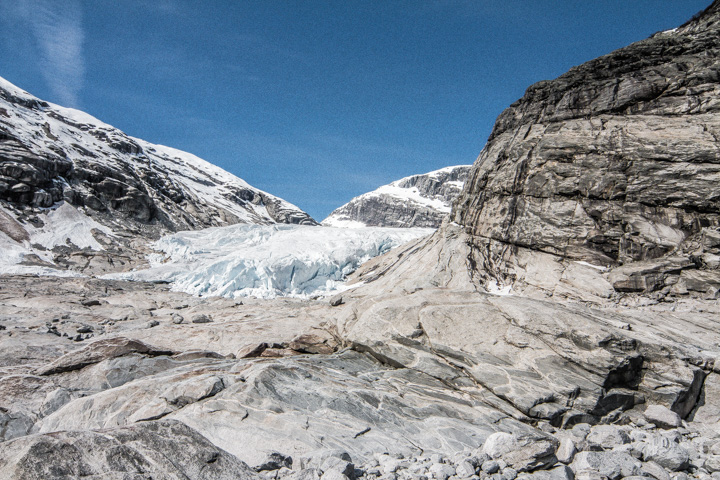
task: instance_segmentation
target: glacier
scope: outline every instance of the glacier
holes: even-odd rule
[[[233,298],[247,297],[270,298],[281,296],[308,298],[331,294],[347,288],[344,279],[366,261],[404,243],[433,233],[435,229],[370,227],[362,228],[341,228],[295,225],[237,225],[181,232],[165,236],[152,245],[157,252],[149,256],[150,268],[129,272],[109,274],[102,278],[162,282],[170,282],[173,290],[201,296],[223,296]]]

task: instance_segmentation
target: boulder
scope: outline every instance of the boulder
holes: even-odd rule
[[[577,452],[576,446],[572,439],[568,437],[561,439],[556,454],[558,461],[565,464],[569,464],[572,463],[574,457]]]
[[[642,463],[626,453],[609,451],[584,451],[578,453],[570,466],[577,477],[589,473],[594,473],[612,480],[641,474]]]
[[[642,450],[644,461],[652,461],[669,470],[674,471],[678,471],[686,469],[689,465],[689,453],[676,442],[664,435],[655,435],[647,441]]]
[[[211,316],[210,316],[206,314],[197,314],[192,316],[191,321],[192,323],[197,324],[209,323],[213,321]]]
[[[630,437],[626,432],[613,425],[597,425],[592,428],[589,435],[585,438],[588,444],[595,444],[600,446],[605,449],[611,449],[618,445],[623,445],[630,442]]]
[[[654,424],[660,428],[668,429],[680,427],[682,425],[682,421],[679,415],[663,405],[649,405],[644,412],[644,416],[647,421]]]
[[[258,472],[265,471],[271,471],[278,470],[284,467],[287,468],[291,468],[293,464],[293,459],[289,456],[277,452],[273,452],[268,455],[266,459],[258,465],[254,467],[254,470]]]
[[[536,470],[555,463],[557,459],[555,455],[559,442],[554,437],[537,434],[516,435],[502,432],[498,432],[489,436],[484,443],[482,451],[494,459],[501,459],[509,466],[519,472]]]
[[[654,462],[650,461],[643,464],[642,468],[642,472],[649,476],[654,478],[657,480],[670,480],[670,476],[664,468],[658,464]]]

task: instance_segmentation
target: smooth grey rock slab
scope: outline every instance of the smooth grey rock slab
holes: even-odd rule
[[[131,340],[127,338],[120,337],[97,341],[86,347],[68,354],[58,359],[52,363],[37,370],[38,375],[50,375],[80,369],[91,364],[98,363],[103,360],[123,356],[132,353],[140,353],[148,355],[170,355],[172,351],[154,349],[154,348],[142,342]]]

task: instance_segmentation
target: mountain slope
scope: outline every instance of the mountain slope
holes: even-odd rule
[[[131,137],[85,113],[44,102],[0,78],[0,195],[4,206],[20,210],[26,207],[48,209],[62,200],[82,209],[100,222],[116,231],[129,230],[155,237],[164,232],[240,223],[284,223],[315,224],[310,217],[292,204],[254,188],[241,179],[191,154]]]
[[[286,223],[308,225],[318,224],[309,215],[290,203],[253,187],[241,179],[191,154],[131,137],[85,113],[44,102],[0,78],[0,244],[6,253],[0,262],[4,272],[41,273],[58,266],[83,271],[99,261],[99,271],[125,270],[143,261],[146,242],[167,233],[240,223],[253,224]],[[20,263],[27,267],[19,270],[12,266]]]
[[[328,226],[344,227],[363,226],[398,227],[416,227],[437,228],[450,211],[452,202],[458,196],[471,166],[452,166],[424,174],[406,177],[354,198],[344,205],[332,212],[321,224]]]

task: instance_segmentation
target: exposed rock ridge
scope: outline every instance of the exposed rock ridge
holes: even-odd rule
[[[470,170],[470,166],[462,165],[445,168],[424,174],[414,175],[406,177],[354,198],[349,202],[331,213],[322,223],[329,226],[425,227],[437,228],[445,217],[449,214],[452,202],[459,194]]]
[[[602,114],[694,114],[720,111],[720,102],[702,89],[694,93],[690,89],[718,84],[717,49],[720,45],[720,39],[715,33],[719,28],[720,4],[716,1],[695,19],[676,29],[657,33],[649,38],[572,68],[555,80],[538,82],[530,86],[523,97],[499,115],[489,140],[527,123],[547,123]],[[688,100],[695,95],[707,101],[695,103]]]
[[[490,276],[507,283],[524,276],[535,259],[517,261],[524,251],[548,253],[558,261],[577,260],[608,268],[649,261],[610,280],[616,291],[668,290],[678,283],[681,272],[693,271],[690,290],[712,295],[720,285],[718,266],[720,217],[720,5],[718,1],[682,27],[659,34],[574,68],[555,80],[537,83],[499,116],[490,139],[477,160],[451,217],[471,234],[480,278]],[[676,290],[682,293],[688,285],[679,285]]]

